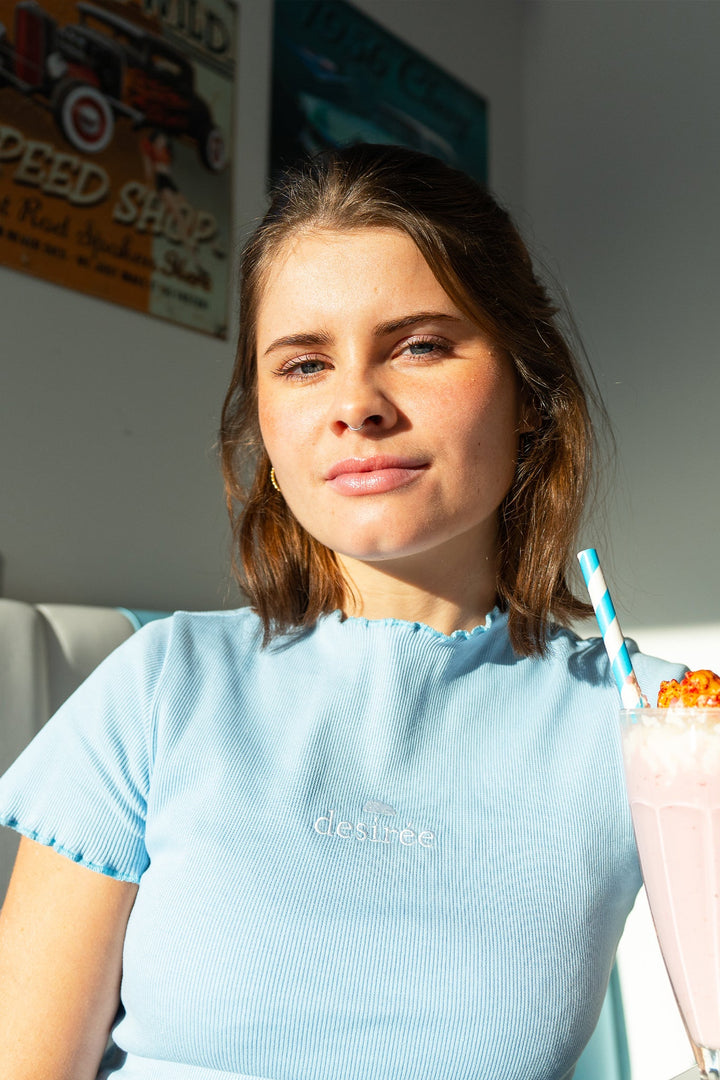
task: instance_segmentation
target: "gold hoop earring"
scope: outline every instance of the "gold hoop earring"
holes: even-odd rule
[[[271,467],[270,472],[270,481],[274,489],[280,494],[280,489],[278,484],[277,484],[274,467]]]

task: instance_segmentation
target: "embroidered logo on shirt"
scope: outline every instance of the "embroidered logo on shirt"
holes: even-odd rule
[[[378,800],[369,800],[362,809],[364,813],[389,815],[393,816],[397,815],[395,809],[391,806]]]
[[[369,800],[364,807],[362,812],[373,816],[372,821],[362,821],[340,820],[340,814],[334,809],[330,809],[328,813],[317,818],[312,826],[319,835],[326,837],[364,842],[390,844],[396,843],[404,847],[418,846],[424,848],[435,847],[436,835],[432,830],[416,828],[411,820],[401,829],[379,821],[380,816],[397,816],[397,812],[389,805],[377,800]]]

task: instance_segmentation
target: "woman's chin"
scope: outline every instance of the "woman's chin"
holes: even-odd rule
[[[405,561],[415,561],[427,554],[431,559],[437,546],[436,542],[415,539],[391,542],[386,536],[374,542],[367,542],[363,544],[353,543],[332,548],[341,561],[356,562],[370,564],[400,564]]]

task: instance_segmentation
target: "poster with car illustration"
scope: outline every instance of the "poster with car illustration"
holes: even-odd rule
[[[358,142],[395,143],[429,153],[473,175],[480,183],[487,183],[487,104],[483,98],[345,0],[275,0],[271,158],[272,176],[302,156],[326,148]]]
[[[231,230],[231,163],[237,8],[228,0],[31,0],[0,0],[0,264],[219,337],[226,337]]]

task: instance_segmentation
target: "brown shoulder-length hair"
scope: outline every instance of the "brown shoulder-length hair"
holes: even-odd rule
[[[220,450],[234,540],[234,572],[264,623],[266,642],[275,634],[311,625],[321,614],[345,607],[348,588],[333,553],[304,530],[270,481],[270,463],[261,438],[257,414],[256,341],[257,310],[269,267],[280,248],[291,235],[315,229],[355,230],[367,227],[393,227],[406,233],[417,245],[437,279],[457,306],[513,358],[524,404],[537,426],[521,438],[515,480],[499,511],[498,604],[509,613],[509,632],[514,649],[521,655],[543,654],[549,621],[565,622],[589,614],[591,609],[572,594],[566,576],[590,475],[592,427],[580,372],[556,321],[557,310],[534,273],[529,254],[509,216],[488,191],[466,175],[426,155],[400,147],[363,144],[326,152],[289,172],[276,186],[268,212],[245,247],[241,266],[240,327],[236,363],[221,415]]]

